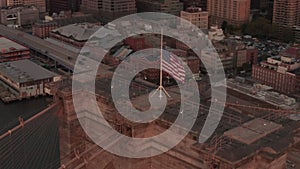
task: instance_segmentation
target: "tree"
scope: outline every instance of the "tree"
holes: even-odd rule
[[[271,22],[267,19],[263,17],[259,17],[253,21],[245,26],[244,33],[247,34],[251,35],[258,38],[266,38],[270,36],[271,31],[272,27]]]
[[[242,30],[244,34],[248,34],[254,37],[261,38],[259,39],[264,39],[268,38],[281,40],[287,42],[292,42],[294,41],[294,37],[293,32],[291,28],[282,28],[275,24],[271,24],[271,21],[263,17],[258,17],[258,18],[247,24],[246,24]]]
[[[228,24],[228,22],[227,21],[223,21],[222,25],[221,26],[221,30],[222,28],[223,32],[226,32]]]
[[[295,40],[294,34],[292,28],[286,27],[279,27],[278,25],[274,24],[272,25],[271,38],[272,38],[281,40],[287,42],[294,42]]]

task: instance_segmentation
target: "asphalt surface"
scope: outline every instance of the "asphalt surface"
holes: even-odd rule
[[[56,61],[60,64],[71,70],[73,70],[78,54],[72,51],[66,49],[62,47],[51,43],[37,37],[21,31],[1,25],[0,26],[0,35],[7,38],[12,40],[29,48],[49,57],[50,58]]]

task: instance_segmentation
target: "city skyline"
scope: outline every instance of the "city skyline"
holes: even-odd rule
[[[0,158],[0,169],[11,169],[171,169],[298,169],[300,165],[300,0],[64,0],[0,0]]]

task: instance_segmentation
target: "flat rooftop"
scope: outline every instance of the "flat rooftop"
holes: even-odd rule
[[[166,89],[171,96],[168,100],[168,104],[164,112],[155,123],[165,128],[167,128],[172,125],[177,118],[184,118],[189,119],[196,118],[196,122],[190,132],[191,136],[195,136],[195,141],[194,148],[199,151],[208,154],[214,153],[216,158],[237,166],[244,160],[252,158],[257,153],[261,153],[268,158],[273,158],[280,155],[284,152],[292,145],[299,141],[299,138],[295,132],[299,130],[300,124],[298,121],[291,120],[286,117],[276,118],[263,118],[264,116],[269,114],[271,112],[259,111],[255,110],[255,113],[249,115],[246,111],[237,108],[233,109],[233,107],[225,107],[221,120],[213,135],[204,143],[199,143],[196,141],[206,121],[210,107],[209,103],[204,100],[201,104],[185,102],[185,109],[192,109],[196,106],[199,106],[199,112],[197,117],[196,117],[185,112],[180,113],[181,107],[181,103],[180,102],[181,96],[179,88],[175,86],[166,87]],[[136,92],[135,96],[130,96],[132,105],[136,108],[143,111],[148,110],[150,105],[149,100],[149,92],[156,90],[155,86],[151,88],[147,86],[142,82],[135,79],[131,85],[130,93]],[[107,78],[96,79],[96,94],[101,97],[107,99],[106,101],[108,104],[112,103],[111,98],[111,80]],[[228,100],[234,103],[238,98],[238,103],[242,105],[248,105],[252,106],[259,105],[264,107],[270,104],[268,104],[256,99],[251,99],[242,94],[237,94],[230,90],[229,90],[227,95],[231,95]],[[215,148],[216,143],[214,138],[223,138],[219,143],[221,148]],[[112,107],[111,112],[112,114],[117,113],[115,107]],[[105,118],[113,118],[108,116]],[[134,124],[132,121],[128,123]],[[206,90],[204,87],[202,90]]]
[[[14,61],[10,62],[0,63],[0,75],[3,75],[15,82],[22,83],[39,80],[51,78],[57,76],[57,74],[51,72],[41,67],[33,62],[29,60],[25,59],[26,60],[22,60]]]
[[[1,54],[6,53],[12,52],[14,51],[27,50],[29,49],[15,42],[4,37],[0,37],[0,52]]]
[[[263,119],[258,118],[246,123],[245,123],[241,126],[234,128],[224,133],[224,135],[228,137],[236,140],[249,145],[250,144],[254,143],[255,141],[259,140],[267,135],[276,131],[282,127],[282,125],[274,123],[270,121]]]
[[[59,29],[52,30],[53,33],[57,33],[58,34],[67,37],[75,39],[73,40],[82,41],[87,41],[97,30],[101,28],[101,26],[95,24],[89,23],[82,23],[78,24],[73,24],[58,28]]]

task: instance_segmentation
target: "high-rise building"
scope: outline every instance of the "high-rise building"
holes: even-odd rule
[[[46,0],[23,0],[23,4],[26,5],[32,5],[36,6],[39,10],[39,12],[46,12]]]
[[[300,10],[299,12],[300,6],[300,0],[274,0],[273,20],[273,23],[276,24],[281,27],[287,27],[300,26]]]
[[[180,11],[184,10],[183,9],[183,3],[178,0],[136,0],[138,12],[161,12],[171,14],[178,16],[180,15]]]
[[[49,8],[50,13],[54,13],[52,12],[59,13],[61,11],[68,11],[77,12],[79,9],[80,4],[80,0],[50,0],[49,2],[49,6],[50,10]]]
[[[108,22],[110,21],[126,15],[136,13],[136,5],[135,0],[97,0],[99,1],[91,0],[82,0],[81,5],[81,11],[97,14],[103,22]]]
[[[269,6],[269,1],[271,0],[251,0],[251,9],[267,9]]]
[[[210,24],[212,25],[216,24],[220,25],[225,21],[229,24],[231,25],[240,26],[243,24],[248,22],[250,18],[250,0],[208,0],[208,11],[210,19]]]
[[[7,0],[6,4],[8,5],[6,6],[12,6],[27,5],[29,6],[32,5],[36,6],[41,13],[46,12],[46,0]]]
[[[29,26],[31,25],[39,19],[39,10],[34,6],[15,6],[17,7],[4,8],[0,9],[0,23],[6,25],[25,26]]]
[[[7,6],[13,6],[22,5],[23,4],[23,0],[7,0]]]
[[[7,7],[7,0],[0,0],[0,8]]]
[[[182,18],[189,21],[196,26],[201,29],[203,29],[207,30],[208,28],[208,12],[206,11],[202,11],[202,9],[201,8],[193,7],[189,7],[191,8],[187,8],[187,10],[183,11],[182,10],[180,15],[181,17]]]

